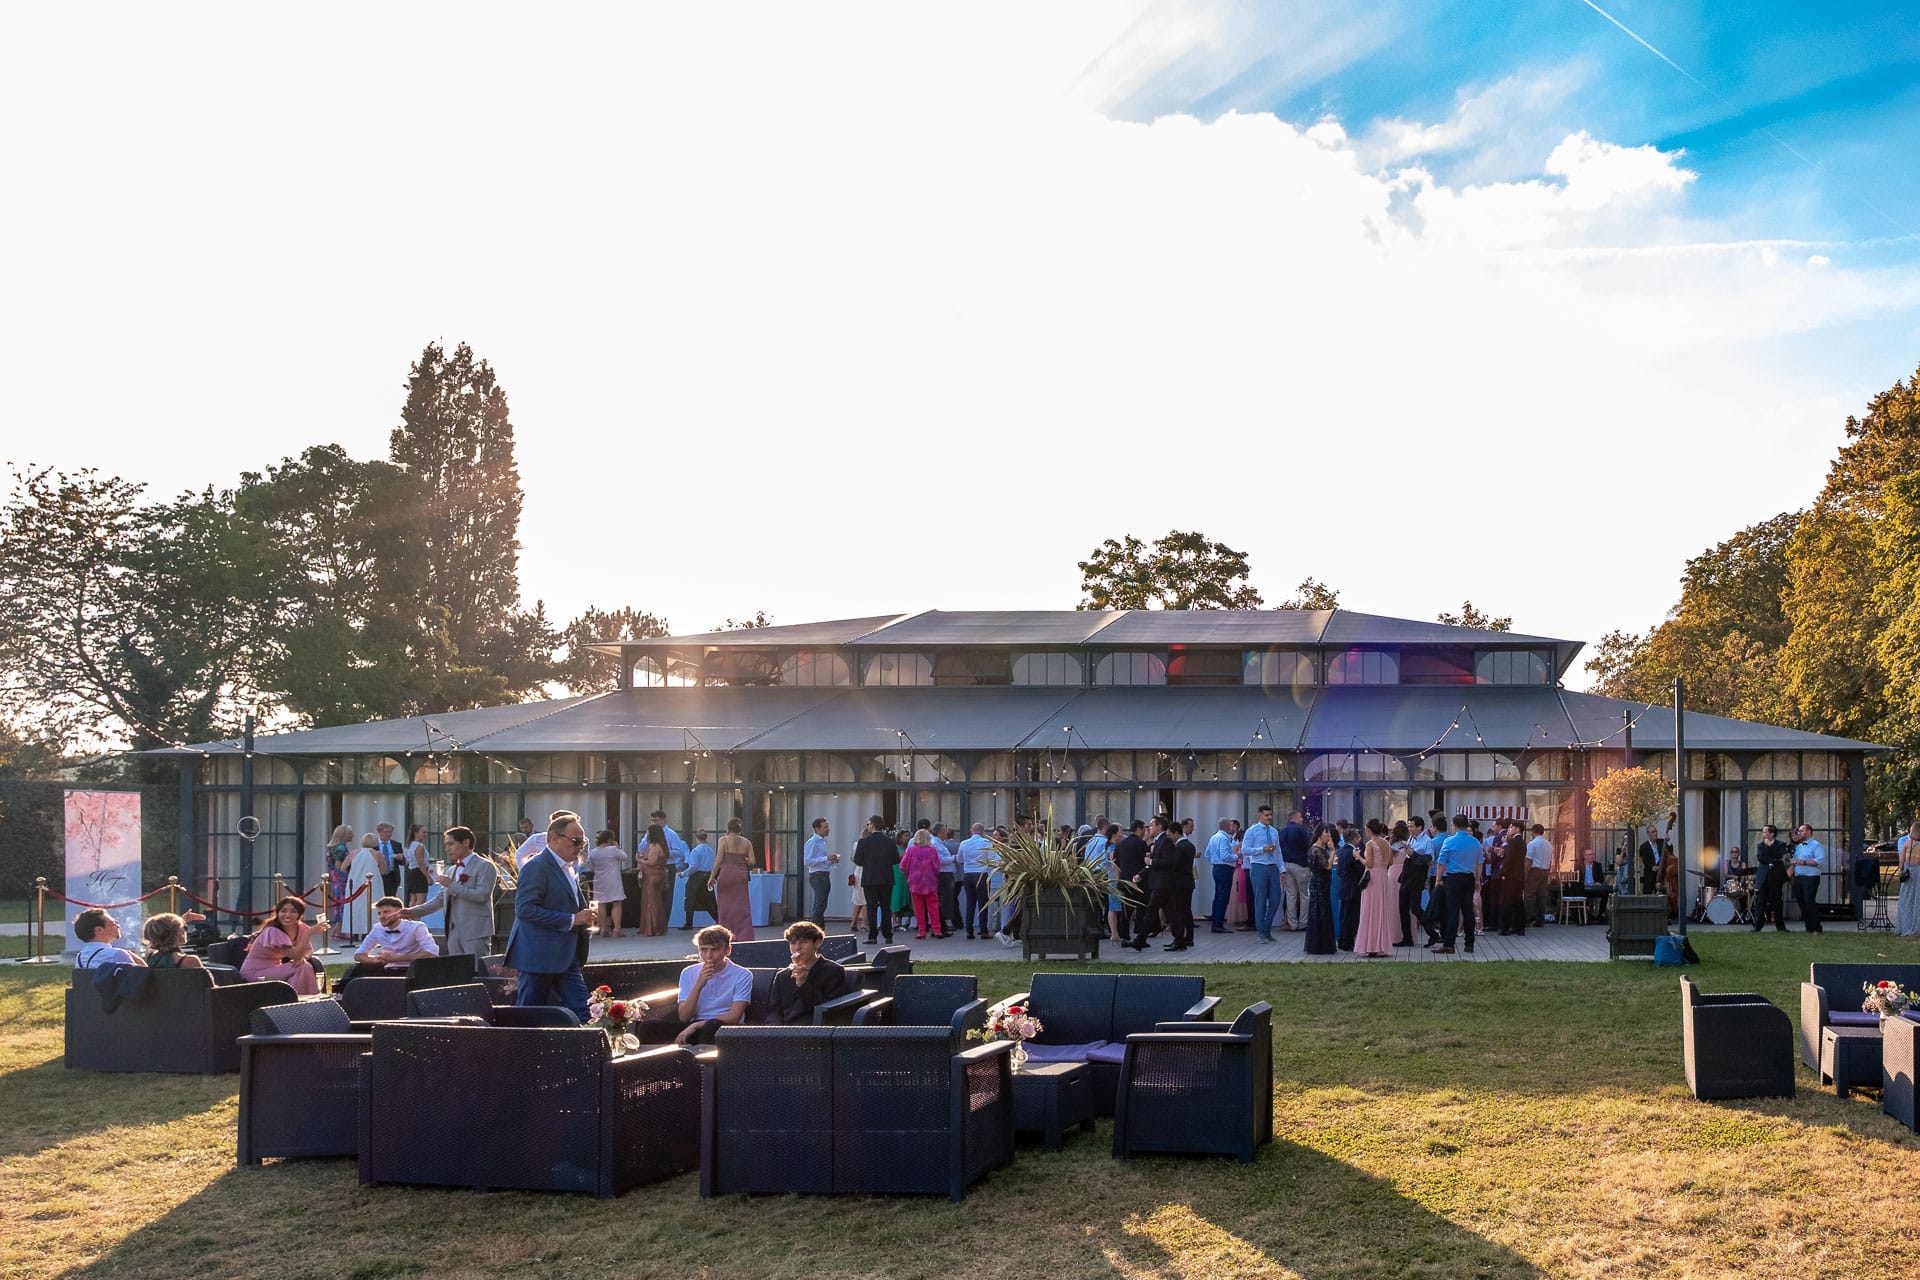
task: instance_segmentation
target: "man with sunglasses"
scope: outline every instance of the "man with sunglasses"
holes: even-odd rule
[[[577,861],[587,842],[578,818],[569,814],[556,817],[546,831],[546,848],[527,862],[519,872],[515,897],[514,921],[504,956],[507,966],[520,972],[517,1005],[563,1005],[585,1021],[589,998],[581,969],[588,953],[588,928],[594,917],[578,885]]]

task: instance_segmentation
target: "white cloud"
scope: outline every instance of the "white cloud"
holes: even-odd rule
[[[1076,598],[1075,562],[1105,536],[1196,527],[1247,551],[1270,598],[1309,573],[1341,586],[1354,607],[1423,617],[1469,596],[1531,630],[1586,638],[1661,616],[1685,557],[1816,489],[1848,406],[1909,371],[1855,340],[1864,320],[1909,331],[1920,296],[1912,270],[1851,266],[1845,250],[1733,243],[1687,208],[1694,177],[1677,154],[1572,133],[1543,142],[1523,180],[1446,183],[1421,167],[1388,171],[1338,118],[1302,128],[1264,115],[1117,121],[1085,105],[1115,34],[1106,10],[993,9],[966,22],[890,7],[758,10],[749,29],[700,11],[527,18],[499,9],[450,26],[431,12],[379,10],[383,31],[233,29],[132,10],[76,63],[0,66],[0,109],[37,103],[46,127],[2,145],[21,200],[0,211],[0,233],[39,252],[19,262],[0,321],[13,455],[105,466],[174,487],[221,477],[327,438],[375,455],[397,416],[406,363],[428,338],[466,339],[494,363],[513,400],[528,499],[522,581],[563,617],[588,604],[646,606],[690,630],[763,607],[782,621],[928,607],[1065,607]],[[1785,343],[1832,359],[1773,359]]]

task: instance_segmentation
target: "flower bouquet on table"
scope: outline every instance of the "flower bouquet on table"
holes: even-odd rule
[[[605,1032],[615,1054],[637,1052],[641,1046],[639,1038],[629,1032],[630,1024],[644,1017],[650,1008],[645,1001],[637,999],[616,999],[609,986],[601,985],[590,992],[588,1011],[590,1023]]]
[[[1878,982],[1863,982],[1862,1012],[1877,1014],[1883,1019],[1895,1018],[1920,1001],[1920,994],[1904,989],[1892,981],[1883,980]]]
[[[991,1042],[1001,1040],[1013,1041],[1011,1056],[1013,1069],[1019,1071],[1028,1058],[1024,1043],[1038,1036],[1043,1031],[1043,1024],[1021,1004],[1011,1004],[989,1010],[984,1027],[967,1031],[968,1038]]]

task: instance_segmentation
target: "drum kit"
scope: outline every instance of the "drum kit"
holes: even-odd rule
[[[1721,887],[1703,886],[1695,918],[1714,925],[1753,924],[1751,909],[1754,896],[1754,875],[1751,871],[1726,875]]]

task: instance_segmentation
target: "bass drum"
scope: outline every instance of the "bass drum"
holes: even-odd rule
[[[1705,918],[1708,923],[1716,925],[1725,925],[1733,923],[1737,913],[1732,900],[1723,894],[1714,897],[1707,905],[1705,911]]]

